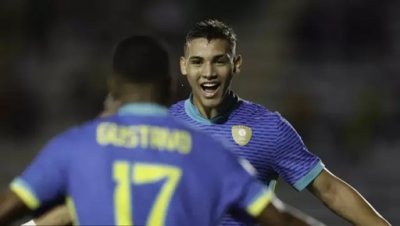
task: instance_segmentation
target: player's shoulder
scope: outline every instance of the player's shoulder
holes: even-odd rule
[[[180,114],[178,113],[184,112],[184,108],[185,102],[187,100],[182,100],[178,101],[178,102],[174,104],[169,107],[169,113],[173,115],[176,114]]]
[[[169,124],[173,125],[173,127],[185,130],[193,135],[192,136],[196,138],[197,139],[206,140],[210,137],[212,138],[211,136],[198,128],[195,125],[191,124],[179,119],[172,115],[170,115],[169,114],[168,119]]]
[[[260,104],[255,103],[247,100],[243,100],[243,107],[244,111],[241,114],[248,118],[254,123],[255,122],[258,126],[266,128],[273,131],[283,131],[294,130],[294,129],[290,122],[278,111],[272,111]]]
[[[239,110],[240,114],[245,116],[259,119],[261,118],[265,119],[266,118],[279,121],[285,118],[277,111],[270,110],[270,109],[258,103],[253,102],[249,100],[241,99],[240,98],[241,104]]]
[[[99,118],[95,118],[76,125],[70,127],[59,134],[52,139],[56,141],[61,142],[76,143],[81,140],[83,141],[88,140],[88,136],[94,136],[94,132],[98,124],[102,122],[107,120],[107,118],[111,118],[113,116],[108,116],[110,117]]]
[[[184,100],[180,100],[174,104],[171,105],[169,109],[171,110],[176,109],[180,109],[184,107],[184,102],[185,104],[186,99],[182,99]]]
[[[198,158],[205,159],[210,159],[206,156],[213,156],[213,158],[218,159],[222,156],[226,155],[226,151],[230,152],[233,148],[229,146],[229,143],[217,138],[211,134],[204,131],[200,129],[194,124],[188,123],[173,116],[169,116],[168,123],[174,128],[186,131],[190,134],[193,150],[195,154]]]
[[[225,143],[219,139],[216,138],[210,134],[200,129],[194,124],[189,123],[178,118],[172,115],[170,115],[168,119],[168,123],[172,126],[176,128],[184,130],[190,133],[192,137],[194,142],[199,146],[207,146],[213,147],[214,150],[217,147],[221,149],[226,149],[226,145],[222,143]]]
[[[240,99],[241,104],[240,106],[240,110],[245,112],[247,113],[261,115],[270,115],[275,113],[266,107],[260,104],[253,102],[249,100],[244,99]]]

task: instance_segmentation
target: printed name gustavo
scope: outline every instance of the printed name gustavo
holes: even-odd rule
[[[187,154],[191,152],[192,146],[192,138],[190,133],[184,130],[148,125],[135,125],[129,126],[108,122],[102,122],[97,127],[97,134],[96,138],[98,143],[101,145],[111,145],[121,147],[130,148],[153,149],[151,150],[164,151],[177,152],[181,154]]]

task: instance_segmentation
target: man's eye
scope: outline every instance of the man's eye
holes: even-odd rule
[[[191,64],[196,65],[200,65],[201,63],[201,61],[191,61]]]
[[[216,61],[216,64],[226,64],[227,62],[228,61],[224,59],[220,59]]]

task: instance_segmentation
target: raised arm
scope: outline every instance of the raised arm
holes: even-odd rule
[[[360,193],[350,185],[339,178],[327,170],[325,168],[319,175],[308,187],[309,190],[324,203],[327,207],[340,216],[354,225],[371,226],[387,226],[391,224],[388,221],[384,219]]]

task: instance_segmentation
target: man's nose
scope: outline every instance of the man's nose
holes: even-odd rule
[[[211,63],[207,63],[203,65],[202,72],[202,76],[208,78],[215,77],[216,75],[213,65]]]

